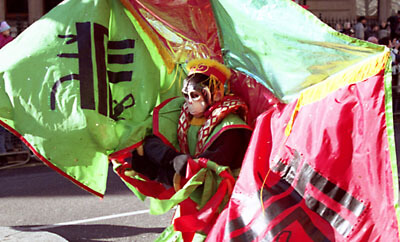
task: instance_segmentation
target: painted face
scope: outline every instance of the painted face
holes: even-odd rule
[[[3,35],[7,37],[10,36],[10,29],[6,30],[0,33]]]
[[[182,90],[182,92],[185,98],[185,100],[188,106],[188,110],[191,115],[197,118],[198,118],[202,117],[207,108],[207,104],[205,99],[204,96],[201,91],[201,87],[197,86],[196,83],[194,83],[190,81],[185,80],[184,82],[184,86]]]

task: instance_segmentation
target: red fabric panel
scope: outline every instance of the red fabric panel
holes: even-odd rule
[[[165,42],[165,46],[170,46],[175,52],[187,44],[188,47],[196,49],[199,53],[203,53],[213,59],[220,61],[222,61],[221,49],[220,48],[217,28],[211,6],[210,1],[198,0],[183,1],[173,0],[165,0],[161,1],[157,0],[130,0],[131,4],[135,7],[142,16],[149,24],[151,27],[151,22],[156,20],[160,24],[177,33],[185,37],[183,40],[187,43],[178,43],[170,42],[166,45],[166,40],[162,33],[156,31],[160,39]]]
[[[207,241],[256,241],[264,239],[268,241],[284,241],[288,238],[292,241],[321,241],[325,240],[336,241],[399,241],[398,227],[394,204],[393,183],[386,129],[383,72],[362,82],[345,86],[317,102],[301,107],[293,125],[292,133],[287,138],[284,133],[287,124],[294,110],[295,104],[279,105],[263,114],[257,119],[250,145],[228,207],[220,216],[208,236]]]

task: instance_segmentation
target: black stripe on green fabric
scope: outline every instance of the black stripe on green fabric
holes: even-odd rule
[[[108,63],[111,64],[129,64],[134,62],[134,54],[132,53],[123,55],[115,54],[108,54]]]
[[[133,71],[126,71],[116,72],[108,71],[108,78],[110,83],[113,83],[128,82],[132,80],[132,77]]]
[[[91,22],[85,22],[83,23],[76,23],[79,63],[80,90],[81,108],[86,109],[95,110],[94,86],[93,79],[92,47],[91,34]]]
[[[77,35],[69,34],[71,35],[58,35],[59,38],[68,39],[70,40],[67,40],[66,44],[71,44],[76,42],[77,40]]]
[[[59,54],[56,56],[63,58],[79,58],[79,55],[75,53],[61,53],[63,54]]]
[[[107,70],[105,56],[106,52],[105,47],[105,36],[108,36],[108,29],[102,25],[94,23],[94,36],[96,55],[96,60],[98,87],[98,112],[106,117],[108,114],[108,91],[107,74]]]
[[[68,75],[61,78],[57,81],[56,82],[53,86],[51,91],[50,100],[50,104],[51,110],[55,110],[56,94],[58,88],[63,82],[73,80],[79,80],[79,76],[76,74],[70,74],[72,75]]]
[[[117,41],[109,41],[108,44],[108,49],[121,49],[134,48],[135,46],[135,40],[131,39],[125,39],[127,40]]]

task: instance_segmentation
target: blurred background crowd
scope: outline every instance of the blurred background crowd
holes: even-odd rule
[[[394,15],[390,16],[387,20],[379,22],[374,21],[370,21],[364,16],[358,17],[355,23],[348,22],[340,23],[335,23],[334,29],[342,33],[359,39],[368,41],[377,44],[384,45],[391,49],[392,62],[393,84],[395,87],[399,85],[399,78],[398,78],[400,70],[400,54],[399,50],[400,44],[400,10]]]

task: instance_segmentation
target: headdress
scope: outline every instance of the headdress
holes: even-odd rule
[[[226,80],[230,78],[231,74],[231,72],[229,68],[228,68],[223,64],[215,60],[209,59],[195,59],[188,62],[187,66],[186,66],[189,72],[188,75],[191,75],[196,73],[200,73],[209,76],[211,80],[215,80],[220,82],[224,84]]]
[[[7,23],[6,21],[2,21],[0,24],[0,33],[5,31],[9,29],[10,29],[10,27]]]
[[[207,79],[199,83],[199,84],[203,86],[208,84],[208,88],[211,93],[211,104],[220,101],[224,96],[224,85],[226,81],[230,78],[231,72],[229,68],[219,62],[215,60],[209,59],[196,59],[189,61],[186,67],[189,72],[188,75],[190,81],[193,74],[202,74],[208,76]]]

